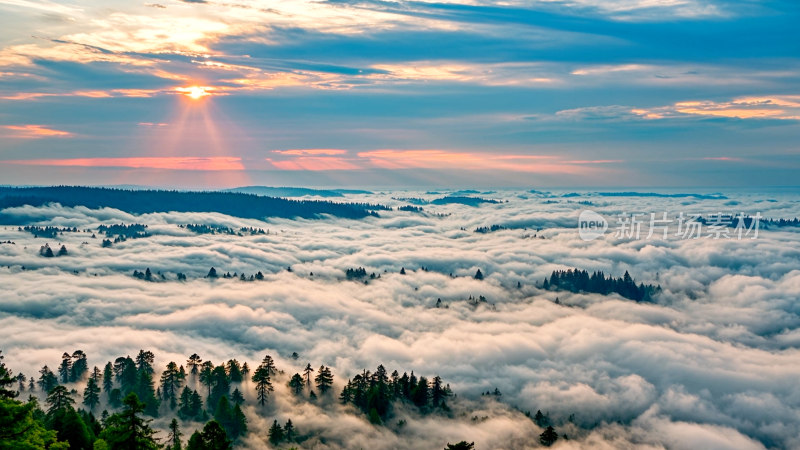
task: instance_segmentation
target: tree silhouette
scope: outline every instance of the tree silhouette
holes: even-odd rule
[[[88,382],[83,394],[83,404],[87,406],[91,412],[94,408],[100,401],[100,394],[101,390],[95,378],[89,378]]]
[[[267,355],[259,366],[255,371],[253,375],[252,380],[256,385],[257,399],[262,406],[265,404],[270,394],[274,389],[270,379],[275,370],[274,364],[271,357]]]
[[[315,378],[316,386],[322,395],[326,394],[332,387],[333,383],[333,376],[330,369],[325,367],[324,365],[321,365],[318,372],[317,376]]]
[[[127,394],[123,401],[124,407],[123,411],[112,415],[107,419],[105,428],[100,437],[105,440],[111,450],[155,450],[160,447],[154,437],[155,432],[149,425],[152,419],[143,419],[140,414],[144,411],[145,405],[141,403],[135,393]]]
[[[541,444],[548,447],[552,445],[556,442],[558,438],[557,434],[552,426],[548,426],[544,431],[539,437],[539,440]]]
[[[168,434],[166,450],[181,450],[181,439],[182,433],[177,419],[173,418],[169,425],[169,434]]]
[[[470,443],[467,443],[466,441],[462,441],[455,444],[452,444],[448,443],[445,449],[446,450],[474,450],[474,442]]]

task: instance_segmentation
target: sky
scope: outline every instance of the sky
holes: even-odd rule
[[[687,186],[796,186],[800,154],[800,5],[794,0],[644,0],[378,1],[231,1],[203,0],[135,2],[101,1],[0,0],[0,184],[144,185],[210,188],[250,185],[284,185],[376,187]]]

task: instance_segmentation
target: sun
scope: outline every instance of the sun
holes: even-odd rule
[[[185,95],[194,100],[198,100],[209,95],[211,95],[210,92],[213,88],[206,86],[191,86],[187,87],[180,87],[175,90]]]

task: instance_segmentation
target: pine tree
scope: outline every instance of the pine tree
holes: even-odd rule
[[[441,378],[437,374],[433,379],[431,386],[431,399],[433,407],[446,407],[445,402],[448,395],[447,390],[443,387]]]
[[[125,407],[122,412],[112,415],[106,420],[106,427],[100,437],[107,442],[111,450],[135,449],[140,450],[157,450],[159,446],[154,437],[155,431],[149,426],[150,420],[143,419],[140,415],[144,410],[145,405],[141,403],[134,392],[125,397],[123,402]]]
[[[427,404],[429,399],[429,389],[426,377],[421,376],[414,391],[412,395],[412,400],[416,406],[420,408],[424,408]]]
[[[12,399],[17,397],[18,393],[13,390],[13,385],[16,381],[15,378],[10,370],[8,370],[3,362],[4,356],[2,355],[2,351],[0,351],[0,399]]]
[[[269,441],[274,445],[278,444],[284,440],[284,432],[280,425],[278,424],[277,420],[274,420],[268,431]]]
[[[545,430],[539,437],[539,439],[541,444],[548,447],[553,445],[557,441],[558,437],[557,434],[552,426],[548,426]]]
[[[40,376],[38,382],[40,389],[45,393],[49,393],[54,387],[58,385],[58,379],[54,373],[45,365],[40,371]]]
[[[231,383],[239,383],[243,381],[243,375],[241,371],[241,367],[239,363],[236,359],[232,359],[228,361],[227,366],[228,376]]]
[[[103,390],[106,394],[108,396],[113,388],[113,370],[111,362],[107,362],[104,368],[103,373]]]
[[[67,383],[71,381],[72,358],[70,354],[65,352],[62,356],[62,361],[58,368],[60,381],[62,383]]]
[[[303,378],[299,373],[295,373],[291,378],[288,384],[294,394],[298,396],[303,393],[304,386],[304,382]]]
[[[70,381],[75,382],[81,380],[88,371],[88,367],[87,358],[86,354],[81,350],[76,350],[72,355],[72,359],[73,361],[70,370]]]
[[[182,435],[178,421],[174,417],[169,426],[169,432],[167,440],[167,450],[181,450],[182,446],[181,439],[180,439]]]
[[[474,277],[474,279],[479,280],[483,280],[484,277],[480,269],[478,269],[475,274]]]
[[[293,442],[296,437],[296,432],[292,423],[291,419],[287,419],[287,421],[283,429],[284,431],[284,436],[286,441],[289,442]]]
[[[19,373],[16,377],[18,384],[18,393],[21,394],[25,391],[27,378],[23,373]],[[3,387],[3,376],[0,372],[0,397],[2,397]]]
[[[83,394],[83,404],[87,406],[91,412],[94,408],[100,401],[100,394],[101,390],[95,378],[89,378],[88,382]]]
[[[311,373],[315,370],[312,368],[310,363],[309,362],[304,370],[304,375],[306,383],[306,385],[310,390],[311,384]]]
[[[153,365],[155,356],[151,351],[140,350],[136,358],[136,367],[139,372],[145,371],[152,375],[154,371]]]
[[[147,370],[142,370],[140,373],[138,382],[134,392],[137,394],[137,401],[140,396],[145,406],[144,412],[151,417],[157,417],[160,404],[159,400],[156,396],[155,388],[152,376]]]
[[[230,385],[227,373],[223,364],[212,369],[211,382],[212,386],[208,400],[210,407],[215,407],[220,398],[230,396]]]
[[[177,400],[178,394],[183,382],[183,377],[179,370],[175,362],[169,362],[161,375],[160,379],[161,398],[168,403],[170,410],[174,410],[177,405]]]
[[[187,367],[189,367],[191,375],[196,377],[198,374],[200,366],[202,363],[202,359],[195,353],[188,358],[187,363]]]
[[[243,395],[240,390],[237,388],[231,393],[231,402],[237,405],[242,405],[245,401]]]
[[[201,444],[199,447],[193,447],[191,440],[186,450],[227,450],[232,448],[232,443],[222,426],[216,420],[212,420],[206,423],[202,431],[199,435]]]
[[[333,383],[333,376],[330,369],[321,364],[317,375],[315,378],[316,386],[320,392],[321,395],[325,395],[332,387]]]
[[[207,394],[210,396],[211,391],[211,387],[213,383],[212,376],[214,366],[211,361],[206,361],[201,364],[199,375],[199,380],[202,385],[206,386],[207,390]]]
[[[259,403],[263,406],[266,402],[269,395],[274,389],[271,382],[271,377],[275,372],[275,367],[271,357],[267,354],[262,362],[253,374],[252,381],[256,383],[256,390]]]
[[[242,410],[240,405],[236,404],[233,408],[231,420],[231,435],[235,439],[246,434],[248,430],[247,423],[247,419]]]

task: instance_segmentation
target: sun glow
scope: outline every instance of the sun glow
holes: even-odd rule
[[[185,95],[194,100],[198,100],[206,96],[211,95],[210,92],[213,88],[206,86],[191,86],[187,87],[180,87],[176,89],[176,91]]]

